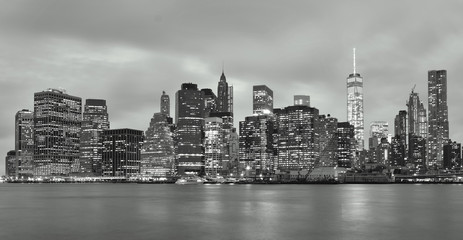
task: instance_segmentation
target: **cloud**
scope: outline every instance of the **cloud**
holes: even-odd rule
[[[434,1],[293,1],[283,3],[279,1],[126,1],[113,0],[93,1],[88,0],[74,1],[51,0],[35,1],[6,1],[0,10],[0,60],[1,108],[4,113],[0,116],[1,150],[5,154],[13,146],[14,114],[20,109],[33,107],[33,93],[52,87],[63,87],[72,95],[87,98],[102,98],[107,100],[112,128],[127,127],[145,130],[153,113],[159,111],[159,101],[163,89],[170,95],[173,113],[176,92],[184,82],[197,83],[199,88],[210,88],[216,91],[224,60],[227,82],[234,86],[235,108],[235,123],[252,114],[252,85],[265,84],[274,90],[276,107],[284,107],[292,104],[293,94],[306,94],[311,96],[312,105],[342,121],[346,121],[346,78],[352,71],[352,48],[357,47],[357,66],[365,81],[365,126],[376,120],[388,120],[392,133],[393,119],[399,110],[405,109],[405,102],[414,83],[426,105],[427,87],[427,71],[431,69],[447,69],[449,78],[449,109],[451,137],[460,142],[463,130],[458,124],[463,117],[458,111],[462,98],[459,92],[462,86],[458,80],[462,75],[463,47],[461,41],[463,34],[461,27],[463,3],[456,1],[441,3]]]

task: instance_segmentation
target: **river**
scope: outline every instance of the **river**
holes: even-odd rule
[[[311,185],[188,185],[162,184],[6,184],[0,184],[0,239],[100,239],[227,239],[375,239],[461,239],[463,235],[463,185],[457,184],[434,185],[390,184],[369,185],[365,184]]]

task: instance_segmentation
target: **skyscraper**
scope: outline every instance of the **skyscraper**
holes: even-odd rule
[[[101,176],[102,172],[101,173],[102,156],[103,146],[102,135],[103,131],[110,128],[106,103],[106,100],[98,99],[87,99],[84,108],[81,130],[80,147],[80,174]]]
[[[318,109],[305,106],[290,106],[283,109],[274,109],[275,123],[275,127],[277,131],[275,142],[278,162],[278,169],[286,171],[289,170],[312,169],[317,163],[320,151],[319,144],[318,124],[319,122],[319,111]]]
[[[443,166],[443,146],[449,139],[449,126],[448,117],[447,94],[447,75],[446,70],[432,70],[428,72],[428,108],[429,112],[428,121],[428,128],[429,132],[428,143],[428,160],[427,165],[441,167]]]
[[[354,141],[355,141],[354,127],[348,122],[337,122],[337,132],[336,134],[338,142],[337,143],[337,154],[338,158],[337,162],[337,166],[342,167],[350,168],[353,164],[355,147]]]
[[[225,151],[224,144],[223,123],[222,118],[216,117],[209,117],[205,119],[205,139],[204,143],[205,153],[205,170],[206,174],[214,176],[218,174],[222,174],[223,165],[224,149]]]
[[[175,161],[175,154],[172,124],[172,118],[168,117],[163,113],[154,113],[153,117],[152,117],[148,128],[146,131],[141,153],[141,174],[147,176],[164,177],[173,173]]]
[[[274,151],[273,142],[274,120],[272,115],[259,115],[246,117],[244,121],[240,121],[239,126],[239,158],[246,167],[246,175],[250,174],[250,171],[255,171],[255,174],[264,174],[271,173],[274,169],[274,157],[273,159]]]
[[[226,83],[226,78],[224,74],[224,71],[222,71],[222,76],[221,74],[220,80],[218,84],[217,95],[217,111],[220,112],[231,112],[229,106],[229,87],[227,81]]]
[[[34,128],[34,121],[33,112],[26,109],[24,109],[17,112],[15,118],[15,140],[16,162],[16,168],[17,177],[31,177],[33,174],[33,166],[34,144],[33,134]]]
[[[177,156],[178,160],[177,169],[179,175],[188,174],[197,174],[202,175],[204,172],[204,151],[203,146],[204,134],[204,113],[205,105],[202,92],[198,90],[197,85],[190,83],[184,83],[176,94],[176,119],[177,127],[176,131],[177,137]]]
[[[204,101],[204,108],[205,106],[204,113],[204,117],[210,117],[211,113],[216,112],[217,110],[217,97],[213,92],[211,89],[205,88],[207,89],[201,89],[201,91]]]
[[[356,142],[356,147],[357,151],[362,151],[364,148],[364,120],[363,97],[363,78],[356,72],[355,51],[354,47],[353,56],[353,73],[348,76],[347,81],[347,119],[350,124],[354,126],[354,134]]]
[[[310,107],[310,96],[306,95],[294,95],[294,105],[301,105]]]
[[[82,115],[82,101],[80,97],[68,95],[64,90],[52,89],[48,89],[34,94],[34,155],[33,159],[34,163],[34,175],[42,176],[59,175],[68,175],[72,172],[77,172],[78,168],[77,161],[79,157],[80,137]]]
[[[370,125],[370,129],[369,148],[372,149],[376,149],[377,146],[381,144],[381,139],[384,138],[388,138],[388,122],[384,121],[373,121]]]
[[[407,163],[411,164],[415,168],[424,171],[426,166],[426,152],[427,130],[427,123],[426,110],[423,103],[420,99],[418,93],[414,92],[414,87],[410,94],[408,102],[407,100],[408,114],[408,158]]]
[[[318,133],[320,141],[319,140],[320,150],[320,166],[337,166],[337,147],[338,139],[336,134],[337,132],[338,121],[336,118],[332,117],[328,114],[327,116],[323,115],[319,115],[319,120],[317,133]]]
[[[124,128],[126,129],[112,129],[104,130],[102,134],[103,145],[102,164],[102,170],[103,176],[126,177],[136,175],[140,172],[141,151],[141,147],[143,143],[143,131],[130,129]]]
[[[161,108],[161,113],[165,114],[168,117],[170,117],[170,100],[169,95],[166,94],[164,90],[161,97],[160,110]]]
[[[267,115],[273,113],[273,91],[265,85],[255,85],[257,86],[253,86],[253,114],[256,115]]]

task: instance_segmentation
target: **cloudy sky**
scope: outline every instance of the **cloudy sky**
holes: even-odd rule
[[[352,47],[357,49],[357,70],[364,78],[364,99],[366,135],[371,121],[388,120],[392,133],[394,116],[404,108],[413,85],[427,107],[427,70],[448,70],[448,101],[451,138],[463,142],[463,114],[460,110],[463,70],[463,1],[331,1],[217,1],[155,1],[81,0],[77,1],[49,0],[14,1],[0,0],[0,78],[1,100],[0,151],[5,157],[8,150],[14,149],[14,114],[21,109],[33,109],[33,93],[49,88],[65,88],[68,93],[83,98],[101,98],[107,100],[112,128],[131,128],[146,130],[152,114],[159,111],[160,95],[164,89],[171,97],[171,112],[174,112],[175,93],[185,81],[195,83],[201,88],[212,88],[215,93],[224,61],[227,80],[234,88],[235,106],[235,123],[252,114],[252,86],[264,84],[274,90],[275,108],[292,105],[293,94],[311,95],[311,104],[325,114],[330,114],[342,121],[346,121],[346,78],[352,71]],[[0,174],[4,173],[4,156],[0,161]]]

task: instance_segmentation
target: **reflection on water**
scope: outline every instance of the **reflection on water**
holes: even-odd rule
[[[459,239],[463,213],[462,207],[463,185],[233,185],[147,185],[125,184],[0,184],[0,239],[266,239],[437,239],[441,237]]]

